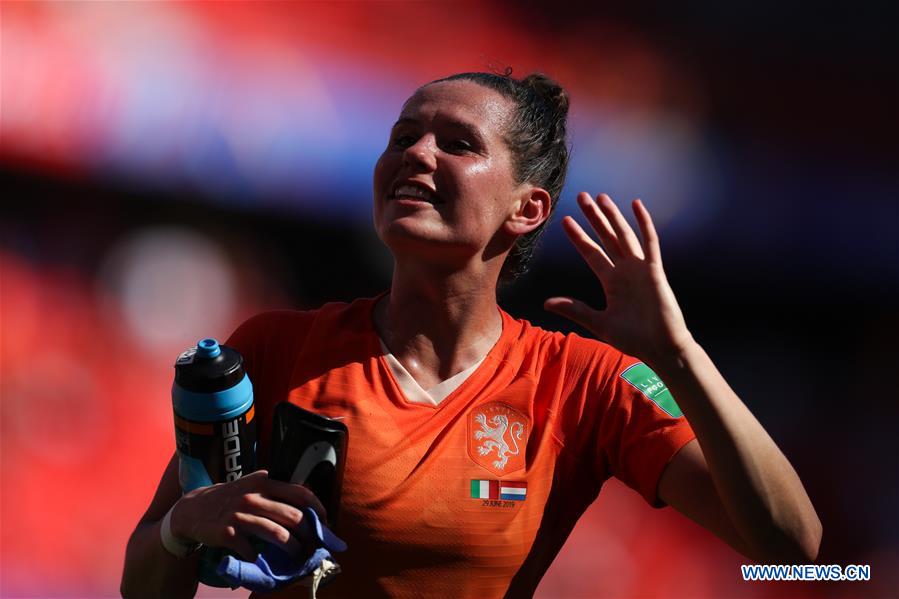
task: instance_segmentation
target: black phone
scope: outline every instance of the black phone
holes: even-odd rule
[[[278,404],[274,411],[269,472],[270,478],[287,482],[302,484],[314,493],[326,509],[329,527],[335,531],[338,519],[342,484],[348,440],[348,430],[345,424],[339,420],[316,414],[285,401]]]

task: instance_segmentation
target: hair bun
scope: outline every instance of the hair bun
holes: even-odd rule
[[[532,90],[536,94],[540,97],[551,107],[555,113],[561,116],[567,115],[569,107],[569,96],[565,89],[552,79],[541,73],[535,72],[528,75],[521,80],[521,84]]]

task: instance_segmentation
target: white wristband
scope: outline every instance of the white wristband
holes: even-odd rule
[[[201,543],[191,542],[177,538],[172,532],[171,527],[171,517],[174,506],[166,513],[161,523],[160,534],[162,544],[169,553],[178,558],[184,558],[189,556],[198,551],[202,545]]]

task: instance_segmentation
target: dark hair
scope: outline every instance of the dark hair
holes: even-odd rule
[[[550,216],[554,210],[565,182],[570,151],[567,144],[567,116],[569,105],[568,94],[560,85],[542,73],[533,73],[520,80],[513,78],[510,67],[501,74],[478,72],[460,73],[436,80],[431,83],[459,80],[468,80],[498,92],[515,103],[516,112],[506,136],[513,158],[514,177],[517,183],[529,182],[546,190],[551,196]],[[527,265],[549,220],[549,215],[539,227],[519,238],[503,265],[499,279],[505,283],[511,282],[527,271]]]

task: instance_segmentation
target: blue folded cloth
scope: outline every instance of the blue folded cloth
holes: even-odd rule
[[[322,563],[324,559],[332,560],[331,552],[341,552],[346,550],[347,545],[323,525],[316,512],[310,508],[302,508],[304,517],[301,525],[311,529],[316,540],[316,546],[312,554],[302,563],[297,563],[281,548],[266,542],[262,550],[254,562],[247,562],[230,555],[223,557],[217,568],[217,574],[234,589],[241,586],[255,592],[264,592],[274,590],[313,573]]]

